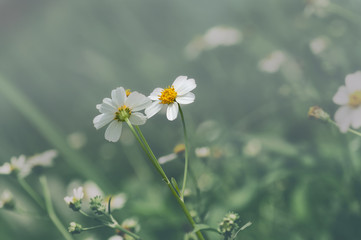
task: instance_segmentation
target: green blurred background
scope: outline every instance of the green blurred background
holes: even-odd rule
[[[108,195],[123,191],[129,197],[125,207],[114,214],[120,220],[135,216],[141,224],[140,235],[145,239],[183,239],[184,233],[191,230],[178,206],[127,130],[123,134],[120,143],[108,143],[104,138],[104,129],[96,131],[91,121],[98,113],[94,106],[110,95],[112,89],[122,86],[148,95],[156,87],[167,87],[178,75],[186,75],[197,81],[196,102],[183,108],[190,135],[191,147],[191,167],[197,180],[190,180],[188,185],[192,194],[186,201],[189,207],[197,212],[202,222],[216,227],[228,210],[239,213],[244,223],[251,221],[252,226],[241,232],[238,239],[250,240],[259,239],[295,240],[308,239],[361,239],[361,178],[360,137],[341,134],[337,128],[307,119],[308,108],[313,105],[319,105],[332,115],[338,107],[331,100],[347,74],[361,70],[361,2],[357,0],[337,0],[323,6],[322,1],[272,0],[264,1],[246,0],[200,1],[130,0],[84,0],[44,1],[0,0],[0,7],[0,127],[0,164],[7,162],[12,156],[31,155],[50,149],[58,149],[59,153],[54,166],[46,170],[56,211],[65,226],[73,219],[87,227],[96,224],[71,211],[62,200],[68,193],[68,184],[73,181],[94,180]],[[10,176],[0,176],[0,192],[7,189],[11,190],[19,207],[28,210],[24,215],[0,209],[0,239],[63,239],[58,231]],[[158,114],[141,127],[156,156],[168,155],[183,138],[180,119],[170,123],[164,115]],[[238,41],[228,46],[205,47],[202,36],[215,26],[229,27],[238,32]],[[183,157],[164,165],[166,171],[181,182],[183,170]],[[75,239],[106,239],[114,234],[112,230],[102,229],[74,236]],[[199,147],[210,147],[211,155],[205,158],[196,157],[194,149]],[[40,193],[37,173],[25,178]],[[189,56],[189,48],[200,51],[197,56]],[[216,234],[208,233],[209,239],[221,239]],[[196,195],[195,184],[200,188],[200,196]]]

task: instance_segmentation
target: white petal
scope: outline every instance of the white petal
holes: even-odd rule
[[[145,117],[142,113],[136,112],[134,114],[133,112],[129,118],[129,121],[134,125],[143,125],[146,121],[147,120],[146,115]]]
[[[161,92],[165,89],[161,88],[157,88],[153,90],[153,91],[149,96],[150,99],[153,100],[158,100],[158,99],[161,94]]]
[[[111,94],[112,100],[117,106],[118,107],[120,107],[124,105],[126,98],[126,93],[123,87],[119,87],[113,90],[112,90]]]
[[[6,162],[7,163],[5,163],[1,166],[0,167],[0,174],[4,174],[6,175],[10,174],[12,170],[11,171],[11,166],[10,164]]]
[[[153,116],[161,110],[163,106],[163,104],[160,104],[160,101],[157,101],[153,102],[150,106],[145,109],[145,113],[147,117],[147,118],[151,118]]]
[[[352,114],[352,118],[351,123],[352,127],[356,129],[360,127],[361,127],[361,107],[356,108],[358,109],[353,109]]]
[[[188,104],[193,103],[195,99],[195,95],[192,93],[190,92],[186,94],[181,96],[177,96],[176,98],[176,102],[178,102],[180,104]]]
[[[179,108],[178,107],[178,103],[171,103],[173,104],[169,104],[167,110],[167,119],[171,121],[172,121],[177,118]]]
[[[104,126],[110,122],[114,119],[114,115],[108,114],[99,114],[101,115],[97,115],[93,120],[94,127],[97,129],[99,129]]]
[[[347,90],[351,93],[357,90],[361,90],[361,71],[358,71],[352,74],[348,74],[345,79]]]
[[[107,128],[105,132],[105,139],[111,142],[117,142],[119,140],[122,130],[122,122],[114,121],[110,123],[110,124]]]
[[[98,109],[100,113],[110,113],[115,114],[113,113],[117,112],[117,108],[112,104],[104,103],[100,104],[97,105],[97,109]]]
[[[348,103],[349,99],[349,94],[347,88],[345,86],[341,86],[336,93],[333,98],[333,102],[336,104],[340,105],[344,105]]]
[[[188,77],[180,76],[175,80],[173,84],[174,88],[177,93],[178,97],[180,95],[184,95],[196,88],[196,84],[194,79],[185,79]]]
[[[139,111],[144,109],[151,104],[151,102],[150,98],[149,98],[144,95],[137,92],[132,92],[128,97],[125,102],[125,105],[129,107],[132,111]]]
[[[352,119],[352,109],[346,105],[341,107],[336,111],[334,118],[339,127],[341,132],[346,133],[351,123]]]

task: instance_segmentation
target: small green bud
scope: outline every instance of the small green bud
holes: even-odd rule
[[[231,235],[233,230],[237,229],[239,226],[240,218],[238,214],[236,213],[231,212],[227,214],[226,215],[223,219],[223,220],[219,225],[219,231],[225,235],[229,236],[230,235]]]
[[[324,121],[328,121],[330,118],[329,114],[327,113],[321,108],[317,106],[312,106],[311,108],[310,106],[308,113],[308,117],[312,117],[316,119],[318,119]]]
[[[106,211],[106,207],[103,203],[103,198],[100,196],[98,195],[90,199],[90,206],[91,210],[93,210],[95,214],[100,215],[104,214]]]
[[[81,225],[75,222],[71,222],[68,228],[69,233],[76,234],[81,233],[83,229]]]
[[[13,210],[15,207],[15,201],[13,197],[13,196],[10,191],[6,190],[1,194],[0,199],[0,208],[3,208],[9,210]]]

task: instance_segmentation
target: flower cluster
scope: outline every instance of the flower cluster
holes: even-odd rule
[[[147,97],[139,92],[127,92],[123,87],[119,87],[111,91],[111,98],[104,98],[102,103],[97,105],[96,107],[101,114],[97,115],[93,120],[94,128],[99,129],[109,124],[105,132],[105,139],[111,142],[117,142],[121,135],[123,122],[134,125],[142,125],[150,118],[163,109],[167,109],[167,116],[168,120],[172,121],[177,118],[179,110],[179,105],[192,103],[195,99],[195,95],[191,91],[197,87],[194,79],[189,79],[185,76],[178,76],[172,84],[172,85],[164,89],[162,88],[157,88]],[[138,111],[141,111],[145,109],[145,115]]]
[[[220,232],[224,235],[226,239],[232,236],[234,232],[238,230],[240,227],[239,222],[240,224],[240,218],[238,214],[236,213],[231,212],[227,214],[219,225],[219,232]]]
[[[21,155],[18,157],[12,157],[9,162],[4,163],[0,168],[0,174],[8,175],[12,173],[14,173],[20,177],[23,178],[29,175],[34,168],[41,167],[48,167],[52,166],[53,162],[53,159],[57,156],[57,152],[54,150],[49,150],[45,152],[40,154],[37,154],[33,156],[28,158],[27,159],[25,155]]]

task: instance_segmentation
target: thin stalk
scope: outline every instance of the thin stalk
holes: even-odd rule
[[[177,192],[174,188],[170,182],[168,178],[151,149],[148,144],[139,127],[137,126],[136,125],[137,132],[138,130],[139,136],[132,125],[128,119],[126,119],[126,121],[132,132],[138,141],[142,148],[157,170],[160,174],[175,198],[182,209],[186,217],[191,224],[194,229],[196,225],[196,224],[193,219],[183,200],[180,198]],[[205,240],[201,232],[197,230],[196,234],[199,240]]]
[[[45,209],[44,201],[41,198],[31,187],[24,179],[18,176],[17,178],[19,183],[21,186],[31,197],[44,211]]]
[[[349,127],[347,131],[361,137],[361,133],[350,128]],[[337,127],[338,127],[337,123],[332,120],[333,119],[328,119],[328,123],[329,122]]]
[[[47,180],[45,176],[44,175],[39,178],[43,189],[43,192],[45,200],[46,209],[51,220],[55,226],[63,236],[66,240],[73,240],[73,238],[71,235],[62,224],[56,214],[53,207],[51,199],[51,196],[47,182]]]
[[[182,188],[181,193],[181,197],[184,202],[184,193],[186,185],[187,178],[188,172],[188,161],[189,163],[188,156],[188,139],[185,122],[183,112],[180,106],[179,105],[179,110],[181,117],[183,128],[184,135],[185,149],[185,163],[184,172]]]
[[[114,218],[111,214],[109,215],[113,223],[107,225],[109,226],[109,227],[117,229],[125,233],[138,240],[142,239],[139,236],[132,232],[122,227]]]

